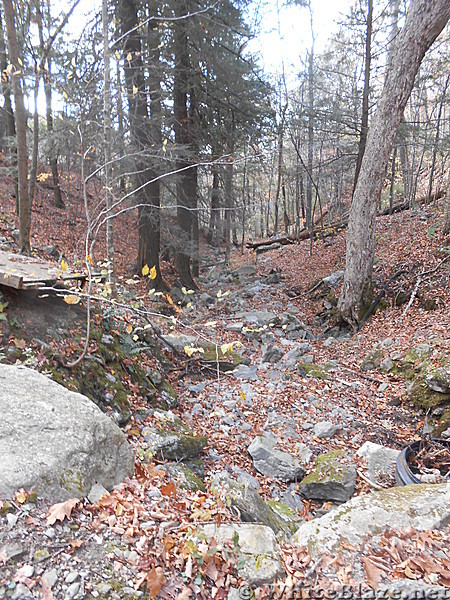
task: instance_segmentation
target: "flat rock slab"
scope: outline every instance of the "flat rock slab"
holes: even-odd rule
[[[356,497],[320,518],[302,524],[291,539],[294,545],[306,546],[313,557],[324,553],[337,551],[344,541],[355,546],[363,543],[365,536],[379,535],[389,529],[402,529],[410,527],[420,530],[442,529],[450,523],[450,484],[421,484],[392,488]]]
[[[90,400],[81,394],[70,391],[36,371],[22,366],[0,365],[0,411],[2,415],[0,422],[0,497],[11,497],[17,488],[34,489],[41,496],[57,501],[86,496],[94,484],[99,483],[109,490],[134,472],[134,457],[132,449],[123,433],[111,419],[107,416]]]
[[[299,492],[307,498],[313,499],[332,500],[340,502],[344,502],[350,499],[354,492],[356,477],[356,468],[352,465],[347,465],[343,460],[345,455],[344,451],[337,450],[332,452],[319,455],[316,460],[315,470],[302,480],[298,485]]]

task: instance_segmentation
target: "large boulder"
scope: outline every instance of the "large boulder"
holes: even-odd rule
[[[81,394],[70,391],[43,375],[26,367],[0,364],[0,411],[2,415],[0,422],[0,497],[10,497],[17,488],[35,489],[39,495],[56,501],[85,496],[94,484],[99,483],[109,490],[133,473],[134,465],[133,451],[122,431],[90,400]]]
[[[307,498],[344,502],[350,499],[354,492],[356,477],[356,470],[354,466],[345,463],[345,453],[341,450],[336,450],[331,452],[319,455],[316,460],[315,470],[303,479],[298,485],[299,492]]]
[[[450,484],[424,484],[414,485],[393,488],[356,497],[320,518],[302,524],[292,538],[293,545],[306,546],[312,556],[339,551],[343,543],[351,544],[355,546],[362,544],[366,536],[378,535],[389,529],[404,529],[410,527],[420,530],[442,529],[450,523]]]

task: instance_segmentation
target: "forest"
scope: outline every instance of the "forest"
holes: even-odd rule
[[[450,84],[449,3],[445,0],[350,0],[337,19],[325,44],[319,39],[322,23],[316,0],[105,0],[97,3],[0,0],[0,408],[5,417],[0,432],[0,598],[228,598],[349,597],[447,597],[450,586],[449,522],[450,402]],[[285,15],[296,15],[304,49],[298,57],[281,34]],[[280,49],[277,67],[269,66],[270,49],[261,46],[265,31],[278,32]]]

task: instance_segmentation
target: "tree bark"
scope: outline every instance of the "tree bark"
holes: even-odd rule
[[[338,311],[340,318],[356,329],[371,303],[373,294],[372,278],[375,244],[374,234],[376,207],[380,196],[389,159],[395,137],[419,67],[428,49],[445,26],[450,16],[450,5],[447,0],[411,0],[405,24],[396,41],[381,97],[369,131],[366,148],[352,204],[347,239],[346,266],[343,285],[338,303]]]
[[[190,70],[187,28],[185,16],[189,9],[179,0],[176,5],[176,15],[178,19],[174,24],[174,53],[175,63],[174,86],[174,96],[175,142],[178,148],[178,156],[177,167],[179,171],[177,178],[177,220],[180,234],[179,245],[176,252],[174,265],[183,285],[190,289],[197,289],[191,273],[192,237],[192,226],[193,220],[191,211],[194,207],[194,194],[192,174],[188,172],[193,168],[190,152],[190,142],[188,104],[189,74]]]
[[[119,5],[119,19],[121,23],[122,33],[125,37],[124,52],[124,71],[129,109],[130,132],[133,150],[135,154],[136,176],[138,190],[136,194],[138,206],[138,226],[139,240],[137,270],[140,275],[145,265],[156,268],[156,277],[152,282],[153,287],[160,289],[166,288],[162,278],[159,261],[160,245],[160,183],[155,165],[155,158],[148,156],[150,152],[155,151],[156,144],[152,137],[153,132],[149,119],[142,53],[141,39],[137,30],[139,24],[138,9],[138,4],[136,0],[123,0]]]
[[[103,109],[103,132],[104,154],[104,171],[105,207],[107,212],[106,231],[106,244],[108,268],[108,282],[112,297],[116,297],[117,293],[116,289],[115,272],[114,235],[114,221],[112,211],[112,206],[113,200],[111,190],[111,160],[112,156],[111,149],[111,84],[110,58],[109,37],[108,4],[107,0],[102,0],[102,25],[104,70]]]
[[[18,188],[17,165],[17,150],[15,120],[11,99],[11,88],[10,81],[3,81],[2,86],[4,101],[4,106],[0,108],[0,112],[4,113],[6,124],[5,132],[8,139],[8,146],[13,174],[16,203],[18,207]],[[2,20],[0,11],[0,71],[2,75],[6,70],[8,65],[6,49]]]
[[[369,100],[370,78],[371,52],[372,29],[373,11],[373,0],[368,0],[367,27],[366,31],[365,52],[365,70],[363,96],[362,111],[361,128],[359,141],[357,161],[354,182],[354,190],[355,190],[360,171],[363,158],[366,146],[368,130],[369,112]]]
[[[19,237],[20,253],[30,255],[30,240],[31,214],[28,193],[28,159],[26,133],[26,116],[24,104],[22,85],[21,81],[23,77],[22,70],[18,60],[18,47],[16,34],[14,9],[11,0],[3,0],[4,13],[8,44],[8,51],[10,62],[13,66],[13,70],[11,76],[15,102],[15,120],[17,136],[18,176],[19,210]]]
[[[442,231],[443,235],[447,235],[450,234],[450,171],[449,169],[447,183],[447,188],[444,202],[445,208],[443,228]]]

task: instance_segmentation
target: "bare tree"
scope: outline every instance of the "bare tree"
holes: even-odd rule
[[[371,303],[373,294],[372,274],[375,248],[375,219],[377,203],[380,196],[394,140],[419,67],[426,53],[436,38],[446,25],[450,16],[450,3],[446,0],[412,0],[408,10],[405,24],[396,41],[381,97],[369,131],[366,148],[352,204],[347,237],[346,267],[343,286],[338,303],[339,317],[356,329]]]
[[[12,0],[3,0],[4,13],[8,45],[8,51],[10,63],[12,66],[11,76],[15,103],[15,119],[17,138],[18,172],[19,216],[19,238],[20,252],[24,254],[30,254],[30,208],[28,192],[28,159],[26,133],[26,117],[23,94],[22,85],[21,81],[23,77],[21,64],[19,62],[17,38],[15,24],[15,18]]]

